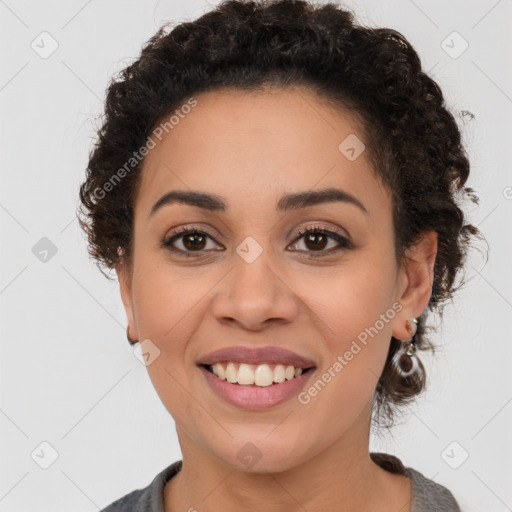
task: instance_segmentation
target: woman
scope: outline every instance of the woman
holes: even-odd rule
[[[456,124],[436,83],[422,72],[418,55],[402,35],[388,28],[373,29],[357,26],[351,13],[331,3],[318,6],[302,1],[246,2],[227,0],[195,21],[179,25],[167,34],[163,26],[108,90],[104,121],[81,188],[81,225],[89,238],[89,251],[101,268],[115,269],[128,321],[127,336],[131,344],[139,342],[151,382],[175,422],[183,457],[160,472],[149,485],[117,500],[103,511],[273,511],[318,510],[391,512],[460,511],[454,494],[389,454],[368,453],[371,422],[391,424],[395,410],[422,392],[426,383],[425,371],[416,351],[434,348],[424,334],[427,312],[438,312],[455,291],[455,277],[462,267],[471,237],[481,233],[466,222],[457,200],[478,198],[465,186],[470,168]]]

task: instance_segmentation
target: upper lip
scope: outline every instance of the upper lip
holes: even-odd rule
[[[202,357],[197,361],[197,365],[210,365],[221,362],[237,362],[249,364],[261,364],[265,363],[274,364],[292,365],[297,368],[309,368],[315,366],[315,362],[307,358],[301,356],[289,350],[280,347],[268,346],[254,348],[241,346],[234,346],[217,350]]]

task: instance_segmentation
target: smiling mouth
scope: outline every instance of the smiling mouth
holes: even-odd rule
[[[268,387],[299,378],[309,372],[317,368],[313,366],[306,368],[296,368],[291,365],[271,365],[274,367],[269,374],[269,368],[263,370],[267,372],[265,377],[255,377],[250,367],[267,366],[270,365],[245,365],[243,375],[240,375],[236,368],[226,371],[226,366],[224,363],[219,375],[219,370],[214,371],[214,366],[218,365],[202,364],[198,366],[205,368],[210,373],[216,376],[219,380],[223,380],[239,386]],[[238,382],[239,379],[243,382]],[[280,366],[282,368],[275,368]]]

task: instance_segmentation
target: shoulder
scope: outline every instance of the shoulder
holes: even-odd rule
[[[420,512],[434,510],[442,510],[446,512],[460,512],[460,508],[453,495],[447,488],[426,477],[417,470],[407,467],[405,470],[412,483],[413,495],[412,508],[412,512]]]
[[[380,453],[371,453],[370,455],[373,461],[385,469],[394,473],[398,473],[406,475],[411,480],[412,494],[411,512],[428,512],[432,510],[441,510],[444,512],[461,512],[460,508],[452,493],[447,488],[424,476],[421,472],[409,467],[405,467],[400,459],[393,455]]]
[[[147,487],[135,490],[124,496],[118,499],[99,512],[164,512],[163,503],[164,488],[167,482],[180,471],[182,462],[180,459],[167,467],[157,474],[153,480]]]

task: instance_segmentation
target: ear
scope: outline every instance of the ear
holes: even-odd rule
[[[120,258],[115,265],[115,269],[120,286],[120,292],[128,323],[127,327],[129,335],[131,339],[138,339],[137,333],[137,329],[134,318],[132,298],[132,275],[123,258]]]
[[[398,339],[409,339],[410,335],[406,328],[406,321],[421,315],[428,305],[432,292],[434,277],[434,268],[437,252],[437,233],[434,231],[425,231],[415,245],[407,250],[407,264],[400,270],[399,283],[399,301],[403,308],[395,318],[398,322],[393,327],[393,336]]]

